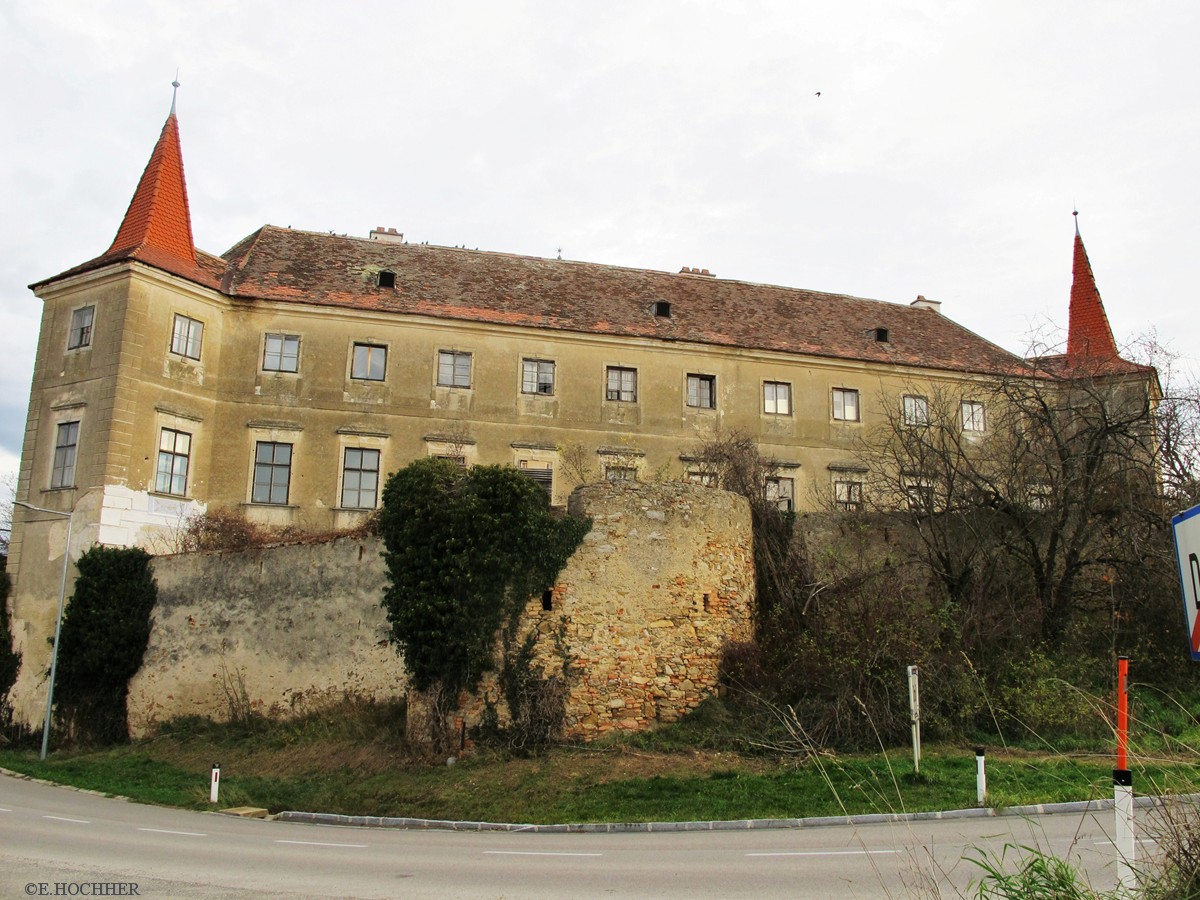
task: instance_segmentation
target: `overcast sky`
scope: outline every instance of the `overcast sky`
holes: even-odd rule
[[[0,473],[15,471],[23,430],[41,306],[25,286],[97,255],[109,247],[171,104],[171,82],[179,68],[178,114],[196,245],[218,254],[264,223],[365,236],[374,225],[394,227],[416,241],[660,269],[707,267],[717,275],[908,303],[919,294],[943,301],[942,313],[1011,350],[1023,352],[1031,334],[1066,325],[1075,206],[1099,286],[1119,343],[1153,328],[1194,366],[1200,355],[1192,272],[1200,235],[1196,45],[1200,8],[1195,2],[1032,0],[973,2],[622,2],[422,2],[0,0],[0,464]]]

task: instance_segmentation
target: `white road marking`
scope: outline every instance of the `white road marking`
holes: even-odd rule
[[[897,854],[898,850],[830,850],[826,851],[790,851],[768,852],[749,852],[744,855],[748,857],[795,857],[828,856],[877,855],[884,855]]]
[[[1137,838],[1135,842],[1145,844],[1156,844],[1159,842],[1155,839],[1149,838]],[[1115,846],[1113,840],[1099,840],[1092,842],[1098,846]]]
[[[91,824],[90,820],[82,820],[71,818],[62,817],[50,815],[43,815],[43,818],[59,821],[81,824]]]
[[[366,848],[370,845],[343,843],[319,842],[292,840],[281,840],[275,840],[275,843],[283,844],[313,846],[356,848]]]
[[[12,810],[7,808],[0,808],[0,813],[8,813],[12,812]]]
[[[482,851],[486,855],[505,855],[528,856],[569,857],[601,857],[603,853],[575,852],[551,852],[529,851]]]
[[[198,836],[202,837],[208,835],[205,833],[200,833],[181,831],[176,831],[144,827],[140,827],[136,830],[147,832],[185,836]]]

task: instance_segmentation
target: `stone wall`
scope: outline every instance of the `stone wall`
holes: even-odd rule
[[[386,575],[378,539],[343,539],[328,543],[256,549],[234,553],[195,553],[155,558],[153,566],[159,592],[150,640],[141,670],[130,683],[129,705],[130,730],[138,736],[163,719],[192,714],[224,721],[228,716],[231,701],[265,713],[284,715],[336,700],[348,693],[379,698],[401,696],[408,687],[402,661],[388,641],[389,626],[380,602]]]
[[[567,661],[567,736],[592,739],[613,729],[634,730],[677,720],[715,691],[720,650],[726,640],[746,640],[751,635],[754,579],[750,514],[746,500],[726,492],[684,483],[645,484],[631,482],[580,487],[571,498],[572,511],[593,518],[593,527],[558,579],[546,610],[540,597],[530,602],[519,625],[522,634],[538,633],[534,666],[548,673],[561,673]],[[404,695],[407,685],[401,658],[388,642],[389,627],[380,602],[386,578],[379,539],[342,539],[331,543],[159,557],[153,563],[160,596],[143,667],[129,687],[130,730],[140,735],[162,719],[188,714],[227,719],[231,701],[281,716],[353,693],[380,698]],[[464,704],[467,725],[479,721],[483,693]],[[409,697],[411,716],[420,717],[421,698]],[[494,673],[482,690],[499,695]]]
[[[567,735],[590,740],[614,729],[636,730],[677,720],[716,691],[720,650],[725,641],[750,639],[755,585],[749,503],[737,495],[693,484],[620,482],[578,488],[571,498],[571,512],[592,517],[593,527],[560,575],[547,611],[539,600],[529,603],[522,627],[538,631],[537,660],[548,673],[561,670],[561,651],[568,660]]]

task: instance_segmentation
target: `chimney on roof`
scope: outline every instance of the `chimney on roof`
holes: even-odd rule
[[[712,277],[716,277],[707,269],[700,269],[702,268],[683,266],[680,271],[680,274],[691,274]]]
[[[940,314],[941,301],[929,300],[923,295],[918,295],[916,299],[909,306],[920,309],[926,309]]]
[[[372,240],[394,243],[404,243],[404,234],[398,232],[396,228],[392,227],[379,226],[369,232],[369,238]]]

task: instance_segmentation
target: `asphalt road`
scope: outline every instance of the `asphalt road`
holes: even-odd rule
[[[100,883],[111,897],[123,894],[155,898],[342,897],[461,898],[737,898],[792,898],[959,897],[980,870],[961,859],[974,846],[1000,852],[1005,844],[1041,846],[1082,865],[1095,887],[1115,885],[1115,853],[1111,843],[1112,813],[1010,817],[792,829],[650,834],[552,834],[436,832],[326,826],[245,819],[142,805],[0,775],[0,898],[31,896],[101,896]]]

